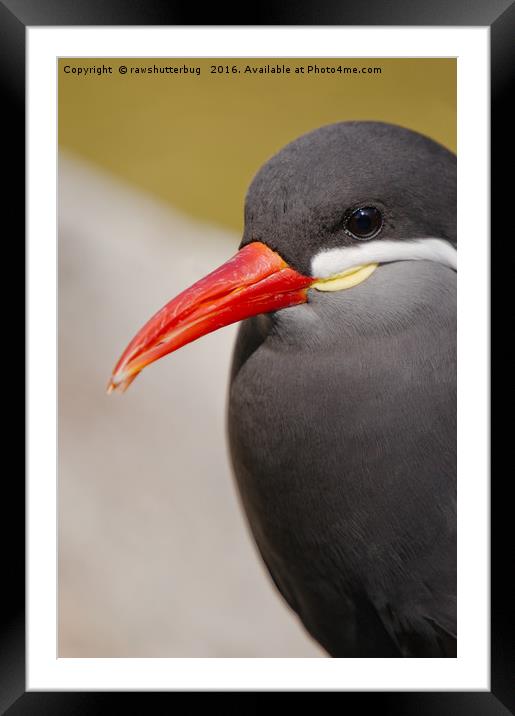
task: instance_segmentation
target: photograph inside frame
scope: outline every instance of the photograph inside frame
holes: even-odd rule
[[[61,58],[58,62],[58,366],[58,657],[456,657],[456,59],[341,58]]]

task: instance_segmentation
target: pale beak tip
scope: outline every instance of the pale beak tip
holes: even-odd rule
[[[109,381],[105,392],[109,395],[114,392],[124,392],[126,386],[124,386],[124,381],[126,380],[126,376],[122,373],[123,374],[113,374]]]
[[[138,375],[139,371],[136,371],[132,374],[126,371],[113,375],[110,379],[108,385],[105,392],[109,395],[113,392],[124,393],[133,381]]]

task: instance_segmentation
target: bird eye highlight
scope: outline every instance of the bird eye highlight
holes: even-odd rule
[[[382,228],[383,220],[381,212],[375,207],[371,206],[364,206],[353,210],[349,215],[345,223],[345,231],[355,238],[361,240],[367,240],[377,235]]]

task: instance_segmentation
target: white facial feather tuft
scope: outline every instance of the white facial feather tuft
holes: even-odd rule
[[[347,246],[324,250],[314,256],[311,265],[311,275],[322,279],[331,277],[355,266],[362,266],[371,263],[383,263],[410,260],[427,260],[437,262],[457,270],[457,252],[453,245],[444,239],[432,238],[410,240],[386,241],[379,240],[364,242],[351,246]]]

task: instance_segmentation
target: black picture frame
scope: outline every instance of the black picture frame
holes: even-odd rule
[[[327,1],[310,4],[304,0],[288,1],[273,7],[245,7],[246,14],[222,7],[206,9],[203,25],[284,25],[489,26],[491,41],[491,168],[494,188],[491,193],[491,235],[501,231],[500,222],[512,200],[509,196],[513,182],[503,180],[512,175],[510,158],[512,151],[513,113],[510,107],[510,81],[515,73],[515,3],[510,0],[480,0],[476,2],[439,0],[371,0],[342,4]],[[2,86],[5,155],[10,179],[4,188],[4,216],[10,214],[19,219],[11,231],[10,245],[16,249],[24,246],[25,166],[25,50],[26,28],[35,26],[124,25],[192,25],[198,17],[198,7],[162,0],[0,0],[0,75]],[[515,645],[512,614],[514,600],[510,585],[514,551],[510,493],[512,479],[508,474],[491,481],[491,692],[337,692],[343,707],[372,709],[377,713],[404,715],[502,716],[515,711]],[[4,465],[3,496],[3,606],[0,637],[0,713],[19,714],[90,714],[121,707],[117,699],[129,696],[136,709],[144,697],[154,699],[159,695],[170,701],[178,692],[154,693],[25,691],[25,490],[23,478],[16,459]],[[12,406],[22,402],[17,380],[17,393],[15,399],[4,402],[4,415],[14,422]],[[258,709],[264,694],[253,695],[253,707]],[[15,303],[11,292],[10,307]],[[492,294],[492,308],[497,305]]]

